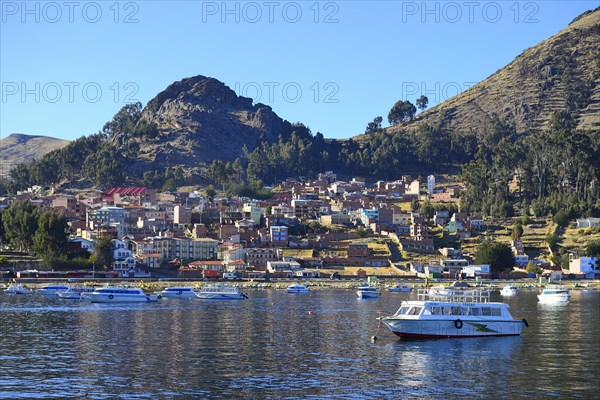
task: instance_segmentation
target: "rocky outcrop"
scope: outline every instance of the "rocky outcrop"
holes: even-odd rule
[[[173,83],[148,103],[142,113],[140,121],[157,125],[158,133],[155,138],[128,138],[139,143],[137,159],[147,164],[174,165],[196,166],[202,163],[210,163],[213,159],[232,160],[241,155],[244,147],[252,150],[262,141],[275,142],[280,135],[287,138],[291,131],[291,125],[277,116],[270,107],[259,103],[254,105],[252,99],[239,96],[223,83],[213,78],[197,76]],[[113,142],[127,144],[128,139],[112,138]]]

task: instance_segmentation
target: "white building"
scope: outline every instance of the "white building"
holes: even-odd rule
[[[600,218],[589,218],[585,219],[577,219],[577,228],[587,228],[600,227]]]
[[[470,265],[462,268],[462,272],[468,277],[470,278],[474,278],[478,276],[481,277],[488,277],[491,273],[491,269],[490,265],[484,264],[482,265]]]
[[[569,256],[569,272],[575,274],[584,274],[587,279],[593,279],[596,275],[600,275],[600,265],[598,262],[597,257],[583,257],[575,258],[575,255],[571,254]]]
[[[429,194],[433,194],[435,187],[435,177],[432,175],[431,175],[427,177],[427,186]]]
[[[127,248],[127,243],[116,238],[113,242],[113,259],[112,268],[119,273],[119,277],[146,278],[151,276],[149,272],[137,268],[135,258],[132,251]]]

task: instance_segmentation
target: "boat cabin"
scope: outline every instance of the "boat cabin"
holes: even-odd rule
[[[437,316],[442,316],[455,318],[458,316],[470,316],[475,317],[479,316],[486,317],[500,317],[508,315],[508,306],[502,303],[472,304],[446,303],[427,302],[423,304],[419,302],[404,302],[395,315],[422,317]]]

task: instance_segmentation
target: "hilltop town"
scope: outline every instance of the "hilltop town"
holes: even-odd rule
[[[66,217],[69,229],[68,243],[64,245],[69,258],[90,256],[87,268],[76,269],[72,264],[48,263],[14,251],[14,247],[4,237],[1,270],[5,277],[46,276],[129,278],[249,279],[330,277],[334,278],[361,278],[375,276],[390,278],[415,277],[462,279],[517,278],[543,274],[576,278],[595,278],[600,272],[596,257],[586,257],[582,246],[600,235],[600,218],[579,219],[576,226],[563,228],[551,220],[522,218],[494,220],[458,211],[460,185],[443,177],[430,176],[425,179],[405,176],[393,181],[368,182],[358,177],[345,181],[339,180],[333,171],[318,174],[317,179],[288,179],[269,189],[273,195],[267,201],[241,197],[218,197],[218,192],[195,191],[162,192],[146,187],[127,187],[73,194],[45,192],[39,186],[0,200],[0,206],[5,210],[16,201],[28,201],[39,210],[56,210]],[[511,248],[515,263],[508,268],[498,269],[489,264],[477,263],[477,249],[487,240],[504,243]],[[572,241],[569,252],[562,257],[553,254],[553,247],[561,241]],[[109,261],[101,265],[103,258],[92,253],[109,250]],[[98,241],[109,242],[109,248],[100,249]]]

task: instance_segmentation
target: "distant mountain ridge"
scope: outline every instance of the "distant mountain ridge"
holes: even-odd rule
[[[577,128],[600,130],[600,7],[582,14],[571,22],[567,27],[551,37],[524,51],[510,63],[489,77],[460,94],[434,107],[419,114],[410,122],[389,128],[390,133],[394,133],[403,129],[413,129],[424,123],[433,125],[442,122],[446,130],[461,132],[465,134],[486,129],[497,117],[514,127],[517,133],[526,133],[542,130],[546,125],[552,113],[558,110],[569,110],[577,118]]]
[[[39,159],[47,153],[54,150],[62,148],[67,145],[70,141],[56,138],[38,135],[29,135],[18,133],[13,133],[7,137],[0,139],[0,162],[2,166],[0,173],[7,176],[9,171],[15,164],[22,162],[29,162],[33,160]]]

